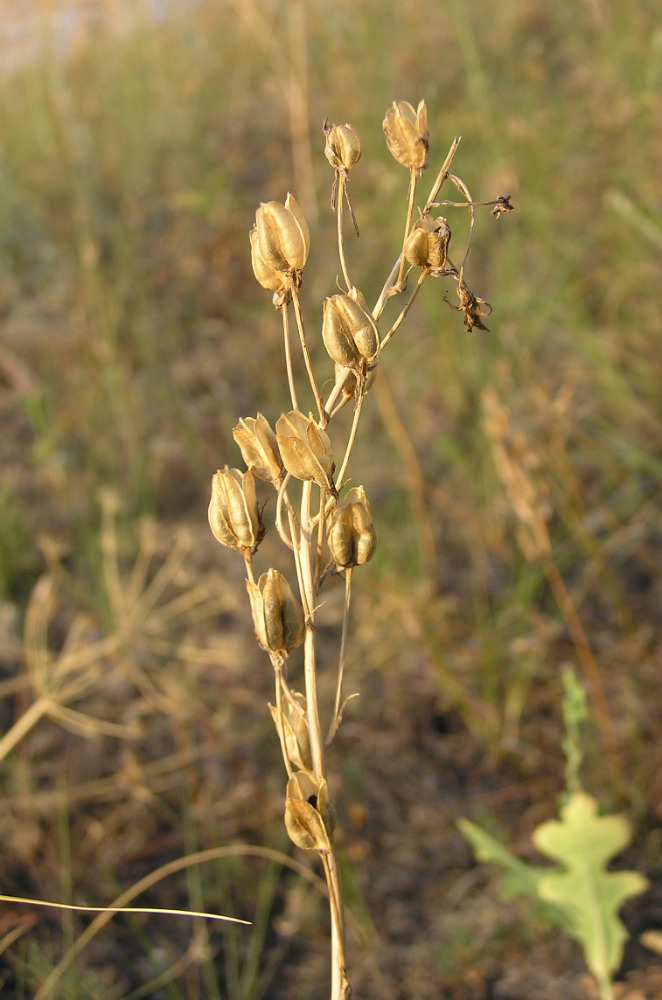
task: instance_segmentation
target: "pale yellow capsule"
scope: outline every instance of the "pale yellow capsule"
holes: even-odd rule
[[[315,481],[320,487],[333,490],[332,476],[334,468],[330,439],[324,430],[320,429],[311,414],[307,417],[299,411],[295,410],[281,416],[276,424],[276,432],[279,449],[285,467],[295,478],[306,481]]]
[[[248,417],[242,418],[233,430],[233,436],[240,449],[246,464],[259,478],[278,486],[285,472],[279,450],[276,436],[269,423],[262,414],[258,413],[257,418]]]
[[[243,474],[237,469],[230,469],[226,466],[223,470],[218,470],[212,478],[212,493],[208,511],[209,524],[216,539],[222,544],[231,548],[255,550],[264,536],[264,528],[257,503],[253,473],[249,471]]]
[[[394,102],[386,113],[383,123],[383,127],[388,147],[396,161],[409,168],[421,171],[427,166],[426,160],[429,149],[429,134],[427,126],[427,113],[425,102],[421,101],[416,109],[407,101]]]
[[[256,584],[248,579],[246,583],[257,639],[262,647],[284,658],[303,641],[304,631],[304,620],[303,611],[300,603],[293,593],[286,578],[278,571],[272,568],[260,576]]]

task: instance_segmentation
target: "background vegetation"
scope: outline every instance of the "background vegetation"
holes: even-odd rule
[[[279,329],[268,297],[251,275],[247,235],[258,203],[295,191],[311,222],[313,246],[302,293],[311,318],[335,289],[329,167],[323,159],[323,117],[357,126],[365,152],[350,181],[362,238],[349,246],[355,281],[374,300],[398,251],[407,178],[386,153],[380,122],[392,99],[427,100],[433,169],[456,133],[464,136],[454,165],[478,200],[510,192],[517,211],[501,221],[481,218],[471,262],[470,286],[493,304],[489,333],[467,333],[431,282],[385,360],[386,375],[369,399],[353,476],[368,487],[380,541],[377,556],[356,582],[349,687],[358,691],[338,740],[335,786],[353,919],[351,950],[356,997],[469,1000],[584,997],[581,954],[523,904],[500,902],[496,876],[475,864],[453,821],[469,815],[531,859],[530,830],[554,814],[563,783],[561,667],[597,668],[608,702],[586,733],[584,782],[606,809],[626,810],[637,834],[623,865],[644,872],[653,884],[623,914],[633,935],[620,976],[647,999],[660,995],[661,959],[638,943],[641,932],[662,926],[659,727],[660,601],[660,146],[662,30],[653,0],[501,1],[202,0],[158,5],[130,16],[122,4],[36,5],[5,21],[2,45],[12,49],[0,81],[0,659],[2,892],[100,906],[169,860],[206,848],[256,844],[291,852],[282,835],[283,782],[268,710],[272,671],[253,640],[239,561],[216,545],[205,522],[210,478],[217,467],[240,462],[230,431],[238,417],[262,411],[273,421],[284,405]],[[137,902],[228,912],[255,921],[251,929],[224,930],[185,918],[115,918],[91,938],[48,995],[81,998],[319,998],[327,994],[325,907],[310,884],[272,859],[237,853],[162,879]],[[0,913],[0,996],[32,997],[92,919],[13,904]],[[517,510],[523,489],[552,546],[541,559]],[[600,735],[611,719],[618,752],[607,756]],[[341,592],[328,601],[329,628],[341,619]],[[450,215],[457,246],[466,220]]]

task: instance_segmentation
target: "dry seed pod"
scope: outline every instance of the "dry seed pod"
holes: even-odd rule
[[[300,710],[288,703],[282,714],[283,737],[288,758],[295,767],[309,771],[312,767],[309,733],[305,715],[306,705],[305,698],[300,693],[296,693],[292,696],[299,702]],[[270,704],[269,706],[272,717],[277,729],[279,724],[278,711],[276,707]]]
[[[246,465],[261,479],[278,486],[284,476],[284,469],[278,448],[276,435],[266,419],[262,414],[258,413],[257,418],[248,417],[242,418],[233,430],[233,436],[240,449]]]
[[[363,564],[371,558],[376,548],[376,534],[370,511],[370,506],[364,489],[361,485],[350,490],[342,503],[338,505],[332,516],[328,532],[328,545],[337,568],[341,570]]]
[[[300,273],[306,262],[310,246],[310,233],[304,214],[293,195],[288,194],[284,205],[274,201],[262,203],[256,213],[255,225],[251,235],[251,242],[253,266],[256,279],[266,288],[273,289],[300,282]],[[280,274],[280,284],[275,283]]]
[[[275,291],[283,288],[286,284],[286,277],[283,272],[275,270],[273,266],[265,261],[262,257],[260,252],[258,231],[255,226],[249,233],[251,248],[251,257],[254,274],[259,283],[266,289]]]
[[[261,520],[256,498],[254,476],[250,470],[243,474],[237,469],[230,469],[226,466],[223,471],[218,470],[212,479],[212,494],[208,511],[209,524],[216,539],[223,545],[239,550],[246,549],[254,551],[264,536],[265,530]]]
[[[451,231],[445,218],[440,217],[435,220],[428,216],[417,221],[407,237],[404,250],[407,261],[415,267],[426,267],[436,272],[441,271],[446,265]]]
[[[330,815],[327,782],[322,777],[318,783],[308,771],[300,771],[293,774],[287,784],[285,815],[285,823],[289,836],[295,845],[305,850],[331,851],[329,832],[332,826]]]
[[[267,573],[260,575],[257,584],[247,579],[246,583],[256,635],[261,646],[284,659],[292,650],[302,643],[304,635],[304,617],[301,605],[293,593],[285,577],[276,569],[269,569]]]
[[[389,107],[383,122],[383,127],[388,147],[397,162],[411,169],[422,171],[427,165],[426,159],[429,148],[429,133],[427,127],[427,113],[425,102],[421,100],[416,111],[409,102],[403,101],[395,102]]]
[[[320,487],[334,491],[332,476],[335,467],[332,456],[330,440],[326,432],[319,428],[311,413],[307,418],[301,411],[294,410],[280,416],[276,424],[277,440],[284,466],[295,478],[306,481],[314,480]]]
[[[327,350],[332,360],[347,367],[357,367],[361,360],[370,361],[376,356],[379,348],[379,333],[374,319],[369,311],[364,297],[358,289],[352,288],[349,294],[337,294],[326,299],[323,308],[323,339]]]
[[[348,172],[361,156],[361,144],[359,136],[353,126],[348,123],[344,125],[336,125],[331,123],[326,119],[324,129],[326,135],[325,156],[334,169]]]

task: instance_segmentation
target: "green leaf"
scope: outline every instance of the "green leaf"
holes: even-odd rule
[[[469,841],[479,861],[496,864],[505,870],[506,875],[501,891],[502,898],[509,899],[518,896],[530,896],[539,901],[541,919],[550,925],[565,928],[567,924],[566,913],[556,905],[540,901],[539,884],[543,877],[549,873],[551,869],[527,864],[519,860],[502,844],[478,826],[465,819],[461,819],[456,822],[460,830]]]
[[[566,930],[582,944],[588,968],[601,983],[606,982],[621,962],[627,932],[617,915],[623,902],[647,888],[647,879],[635,872],[611,873],[605,870],[607,862],[628,844],[631,830],[623,816],[597,816],[597,802],[584,792],[575,792],[561,811],[561,820],[544,823],[534,831],[533,840],[540,851],[563,865],[565,870],[548,872],[538,882],[539,897],[559,908],[566,914]]]

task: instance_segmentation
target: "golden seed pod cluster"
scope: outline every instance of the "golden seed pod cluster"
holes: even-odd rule
[[[426,168],[429,148],[429,134],[427,126],[427,112],[425,102],[421,101],[416,109],[407,101],[394,102],[388,110],[383,122],[383,128],[389,150],[397,162],[410,169],[421,171]]]
[[[250,470],[242,474],[238,469],[230,469],[226,466],[223,470],[217,471],[212,480],[212,493],[208,511],[209,524],[216,539],[225,546],[239,550],[254,552],[264,536],[265,531],[257,503],[254,476]]]
[[[270,290],[278,290],[300,284],[302,270],[306,262],[310,247],[310,234],[308,225],[302,210],[292,194],[288,194],[284,205],[274,201],[262,203],[256,213],[256,220],[250,236],[252,263],[255,276],[263,287]]]
[[[328,542],[330,551],[338,571],[366,563],[372,556],[376,548],[376,534],[370,511],[370,506],[364,489],[361,485],[350,490],[341,504],[338,505],[332,516],[328,534]]]
[[[276,424],[276,433],[279,450],[286,470],[299,480],[313,481],[323,489],[334,490],[332,477],[335,466],[333,460],[330,440],[326,432],[319,427],[312,414],[307,417],[298,410],[294,410],[280,416]]]
[[[372,361],[378,353],[380,341],[377,326],[363,295],[358,289],[352,288],[348,294],[336,294],[326,299],[323,308],[323,325],[322,329],[323,341],[330,356],[337,364],[356,369],[362,362]]]
[[[441,217],[433,220],[429,215],[417,221],[411,230],[405,242],[404,250],[407,261],[415,267],[428,268],[435,272],[443,270],[446,265],[451,231],[445,218]]]
[[[284,660],[289,652],[301,644],[304,636],[304,617],[301,605],[293,593],[285,577],[278,571],[272,568],[260,576],[257,583],[250,580],[246,582],[256,635],[261,646]]]

